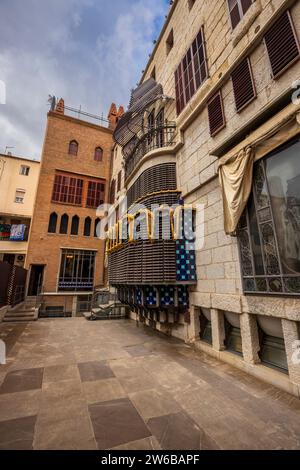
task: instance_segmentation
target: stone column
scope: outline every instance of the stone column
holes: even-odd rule
[[[287,357],[290,378],[293,383],[300,385],[300,340],[299,323],[290,320],[282,319],[282,326]]]
[[[218,351],[221,351],[225,349],[225,328],[224,315],[222,311],[215,309],[211,309],[212,334],[212,336],[213,348]]]
[[[198,307],[192,306],[190,308],[190,323],[188,326],[187,330],[188,332],[188,336],[187,341],[192,343],[199,339],[200,325],[200,321],[199,317],[200,313],[200,309]]]
[[[246,362],[253,364],[261,362],[258,354],[260,349],[258,328],[255,316],[245,313],[240,316],[240,322],[242,342],[243,353],[243,357]]]
[[[73,297],[72,306],[72,317],[76,317],[77,313],[77,305],[78,297],[76,296]]]

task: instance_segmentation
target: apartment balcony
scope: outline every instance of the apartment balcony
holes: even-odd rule
[[[153,127],[151,128],[140,137],[134,140],[137,142],[134,144],[130,144],[131,147],[129,153],[127,148],[128,155],[125,159],[125,180],[129,177],[143,158],[150,152],[155,150],[174,146],[176,142],[175,143],[176,126],[175,122],[166,120],[162,125]]]

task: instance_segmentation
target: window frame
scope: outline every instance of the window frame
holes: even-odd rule
[[[94,161],[98,162],[102,162],[103,160],[103,156],[104,152],[102,147],[99,146],[95,148],[94,157]],[[98,152],[101,151],[101,153],[100,157],[98,157],[97,152]]]
[[[70,235],[73,236],[78,236],[79,234],[80,220],[79,215],[78,217],[75,213],[74,217],[73,215],[71,221],[71,226]]]
[[[208,100],[207,105],[208,122],[210,135],[212,138],[216,136],[220,131],[226,127],[226,121],[224,107],[223,98],[221,89],[217,92]],[[209,105],[215,100],[217,96],[219,97],[221,106],[222,118],[222,125],[217,128],[213,131],[212,132],[211,126],[211,122],[209,109]]]
[[[118,173],[117,182],[117,192],[118,194],[121,190],[122,182],[122,171],[121,169]]]
[[[92,209],[96,209],[105,202],[105,180],[91,180],[91,179],[87,181],[87,192],[85,204],[86,208]],[[97,198],[99,194],[99,201]]]
[[[282,263],[282,259],[279,248],[278,229],[274,216],[274,209],[271,202],[269,185],[266,174],[266,161],[276,155],[280,151],[293,145],[293,143],[300,142],[300,135],[291,139],[255,163],[253,180],[251,194],[247,205],[244,212],[241,217],[237,231],[240,270],[241,272],[242,287],[244,295],[258,295],[298,297],[300,296],[300,286],[298,292],[292,292],[287,289],[285,281],[294,278],[300,283],[300,275],[294,275],[284,272]],[[277,259],[279,274],[268,274],[268,270],[266,256],[264,249],[261,226],[270,224],[274,238],[274,251],[273,256]],[[252,241],[253,225],[251,229],[249,213],[250,198],[254,198],[253,203],[260,244],[262,263],[264,274],[256,274],[255,260],[254,256],[255,252]],[[258,209],[257,195],[255,189],[256,180],[255,178],[258,165],[261,165],[265,184],[267,189],[268,205]],[[245,265],[243,262],[243,254],[241,236],[246,233],[248,248],[248,258],[250,261],[252,273],[248,275],[244,274]],[[270,215],[268,220],[261,221],[258,213],[267,209],[269,210]],[[275,291],[270,288],[270,283],[276,280],[280,280],[281,290]],[[245,286],[247,279],[256,288],[252,290],[245,289]],[[266,289],[259,290],[257,286],[259,279],[262,283],[265,283]]]
[[[58,218],[58,214],[56,212],[52,212],[49,217],[48,228],[48,234],[56,234],[57,232]],[[53,231],[50,230],[52,225],[53,225]]]
[[[251,63],[250,56],[247,56],[236,66],[232,72],[230,77],[231,79],[232,88],[234,97],[235,107],[236,112],[239,113],[243,111],[249,104],[257,98],[256,84],[255,83],[252,67]],[[235,91],[234,79],[232,75],[236,70],[245,60],[247,63],[253,92],[253,96],[239,108],[237,106],[236,92]]]
[[[172,50],[174,46],[174,30],[172,27],[171,30],[170,30],[166,40],[166,55],[168,56]]]
[[[196,2],[196,0],[188,0],[188,6],[190,12],[194,6]]]
[[[74,156],[78,156],[79,146],[78,142],[76,140],[72,140],[69,142],[68,155]],[[72,145],[73,147],[76,143],[76,153],[72,151],[71,152]]]
[[[90,237],[91,235],[92,222],[92,218],[88,216],[84,219],[83,236],[86,237]]]
[[[16,189],[15,194],[14,203],[19,204],[24,204],[25,194],[26,194],[26,190],[18,189]],[[22,194],[22,197],[20,197],[16,194]],[[19,199],[21,200],[18,200]]]
[[[177,117],[179,116],[184,109],[209,77],[208,65],[204,29],[204,25],[202,25],[193,40],[174,72],[175,82],[175,88]],[[205,76],[202,78],[203,69],[203,65],[205,69]],[[199,46],[199,35],[201,35],[201,43]],[[203,60],[201,61],[201,55],[203,56]]]
[[[61,252],[57,292],[75,292],[92,291],[94,286],[95,280],[96,261],[97,251],[95,250],[62,249]],[[73,257],[72,276],[66,276],[67,262],[68,255]],[[83,278],[84,262],[89,259],[90,263],[89,270],[89,276]]]
[[[61,173],[55,173],[52,192],[51,202],[56,204],[60,204],[76,206],[82,206],[83,198],[84,186],[85,180],[76,176],[78,175],[69,175]]]
[[[286,13],[287,13],[289,20],[290,24],[298,51],[298,56],[297,56],[293,59],[284,67],[278,72],[275,75],[274,73],[271,61],[267,44],[265,37],[268,32],[272,27],[267,30],[263,38],[263,42],[265,47],[268,62],[270,69],[271,76],[273,80],[276,80],[281,77],[282,74],[298,61],[300,60],[300,44],[297,32],[295,27],[294,22],[289,9],[281,14],[277,19],[278,20]]]
[[[61,215],[59,229],[59,234],[62,235],[68,235],[69,231],[69,224],[70,218],[68,214],[65,213]],[[64,227],[63,223],[64,224],[65,222],[65,227]]]
[[[19,174],[22,176],[29,176],[30,170],[30,166],[25,165],[21,165],[20,168]],[[25,171],[25,172],[23,171],[24,169]]]
[[[230,21],[231,29],[233,32],[242,20],[255,1],[256,0],[251,0],[251,4],[245,12],[243,12],[243,10],[241,0],[235,0],[235,1],[238,6],[238,10],[240,18],[240,19],[236,25],[234,26],[233,27],[231,13],[234,7],[231,10],[230,8],[229,1],[231,0],[226,0],[228,13]]]

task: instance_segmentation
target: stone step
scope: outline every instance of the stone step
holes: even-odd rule
[[[24,322],[35,321],[38,320],[34,317],[29,317],[31,318],[25,317],[17,317],[19,318],[13,317],[5,317],[3,320],[3,322],[15,322],[13,323],[20,322]]]
[[[7,322],[13,322],[26,321],[26,322],[30,321],[34,321],[38,320],[32,315],[28,316],[29,315],[21,315],[17,316],[15,315],[13,316],[7,315],[3,318],[3,322],[9,323]]]
[[[36,309],[24,310],[23,305],[20,310],[12,311],[8,311],[5,315],[3,319],[3,322],[7,322],[32,321],[36,321],[38,318],[38,310]]]

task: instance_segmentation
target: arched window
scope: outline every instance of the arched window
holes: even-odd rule
[[[100,234],[101,221],[98,217],[95,221],[94,233],[94,237],[96,237],[97,238]]]
[[[77,141],[74,140],[69,143],[69,154],[72,155],[77,156],[78,152],[78,148],[79,146],[77,142]]]
[[[79,227],[79,218],[76,214],[75,216],[73,216],[72,220],[71,231],[71,235],[78,235]]]
[[[60,234],[67,234],[68,232],[68,228],[69,218],[67,214],[65,214],[61,217],[60,228]]]
[[[94,160],[100,162],[102,161],[103,157],[103,149],[101,147],[97,147],[95,150],[94,156]]]
[[[86,217],[84,225],[84,236],[85,236],[89,237],[91,233],[91,231],[92,219],[90,217]]]
[[[51,213],[49,220],[48,231],[48,233],[56,233],[57,223],[58,217],[56,213],[54,212],[55,213]]]

